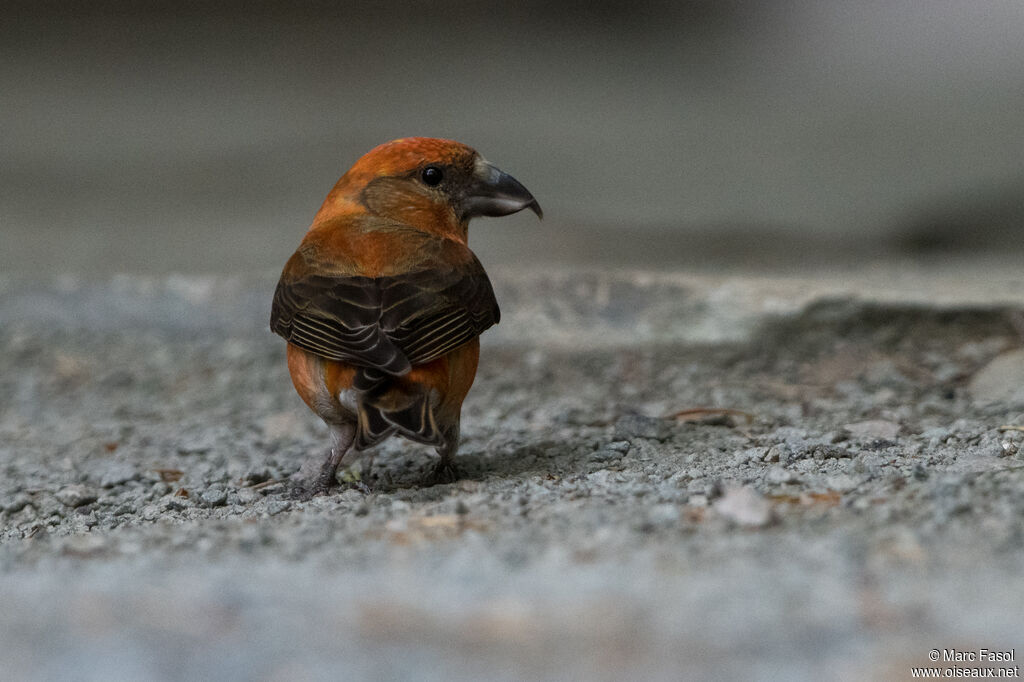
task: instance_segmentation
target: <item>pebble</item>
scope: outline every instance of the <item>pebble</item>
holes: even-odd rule
[[[240,504],[249,505],[258,500],[261,496],[259,492],[250,488],[241,488],[237,494],[238,501]]]
[[[628,440],[634,438],[641,438],[657,440],[664,440],[670,435],[670,426],[665,420],[636,414],[628,414],[620,417],[615,424],[615,438],[622,440]]]
[[[794,473],[780,466],[773,466],[765,475],[765,481],[769,483],[780,484],[799,481],[799,477]]]
[[[715,501],[713,508],[719,515],[741,526],[748,527],[762,527],[768,524],[772,519],[772,512],[770,503],[752,488],[747,486],[727,488],[721,498]]]
[[[96,501],[98,498],[97,494],[93,491],[80,484],[75,484],[64,487],[55,494],[56,499],[66,506],[74,508]]]
[[[272,500],[266,505],[267,513],[272,516],[288,510],[291,508],[291,502],[286,500]]]
[[[226,505],[227,498],[227,494],[223,489],[217,488],[208,488],[200,495],[200,499],[203,504],[208,507],[216,507]]]
[[[187,498],[175,496],[170,496],[161,501],[161,508],[165,511],[180,511],[186,509],[191,505]]]
[[[95,472],[93,480],[97,480],[101,488],[111,488],[136,479],[139,475],[138,470],[130,464],[125,462],[109,462],[105,466],[101,467]]]
[[[183,438],[177,448],[178,453],[183,455],[202,454],[212,450],[215,444],[214,438],[211,434],[203,433],[201,434]]]
[[[3,509],[9,513],[16,513],[22,510],[26,506],[32,502],[32,498],[26,493],[18,493],[8,502],[6,504]]]
[[[968,390],[973,398],[980,403],[987,403],[1024,401],[1024,349],[1017,349],[999,355],[972,377],[968,385]]]
[[[679,510],[676,505],[669,503],[661,503],[653,506],[647,513],[647,522],[655,526],[664,526],[673,524],[679,520]]]
[[[835,474],[826,477],[825,482],[826,486],[830,489],[843,493],[853,490],[859,485],[860,480],[848,474]]]
[[[596,462],[603,462],[618,458],[622,456],[622,452],[609,449],[599,449],[589,454],[589,460]]]
[[[881,440],[894,441],[897,437],[901,428],[900,424],[884,420],[867,420],[865,421],[857,422],[844,425],[844,430],[851,436],[857,438],[877,439]]]

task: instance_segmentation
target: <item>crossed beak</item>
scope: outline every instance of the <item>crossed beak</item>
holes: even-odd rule
[[[465,214],[467,218],[479,216],[497,217],[509,215],[528,208],[534,212],[539,218],[543,218],[543,212],[533,195],[515,178],[478,157],[473,176],[474,180],[468,189],[465,199]]]

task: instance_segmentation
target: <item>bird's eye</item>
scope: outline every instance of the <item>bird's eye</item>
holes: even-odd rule
[[[429,166],[424,168],[421,175],[423,182],[427,185],[433,187],[438,185],[442,182],[444,174],[441,169],[435,166]]]

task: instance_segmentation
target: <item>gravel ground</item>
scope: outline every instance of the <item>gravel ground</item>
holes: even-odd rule
[[[335,494],[299,503],[280,482],[327,442],[325,430],[300,402],[286,377],[282,342],[265,328],[273,277],[0,281],[0,656],[8,679],[680,679],[684,677],[810,679],[906,678],[936,648],[1024,648],[1024,277],[1013,270],[969,283],[947,274],[885,280],[869,272],[840,277],[776,280],[582,272],[560,277],[500,271],[495,278],[504,322],[486,336],[479,378],[465,405],[459,464],[467,478],[451,485],[418,486],[434,457],[431,449],[391,440],[340,475],[370,485],[370,495],[342,485]]]

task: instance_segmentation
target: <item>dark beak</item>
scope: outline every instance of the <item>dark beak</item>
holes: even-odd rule
[[[543,213],[537,201],[527,189],[513,177],[481,159],[477,159],[475,171],[473,175],[474,179],[467,192],[464,203],[466,219],[478,216],[498,217],[509,215],[528,208],[534,212],[539,218],[543,218]]]

